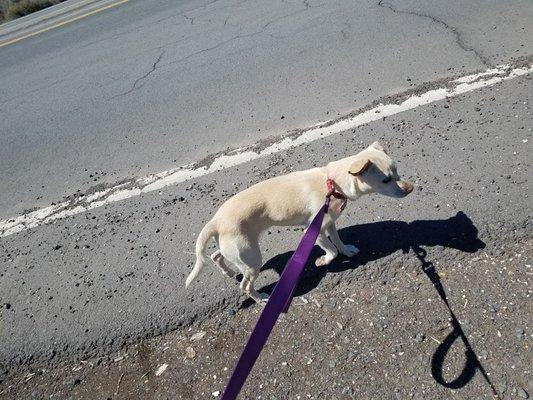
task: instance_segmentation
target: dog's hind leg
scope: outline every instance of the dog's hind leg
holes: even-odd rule
[[[261,253],[257,241],[243,236],[238,237],[232,236],[222,236],[219,238],[220,244],[220,249],[223,256],[228,262],[238,267],[243,274],[243,278],[240,284],[240,289],[258,303],[262,303],[269,296],[257,292],[253,285],[259,273],[262,263]]]
[[[244,288],[244,292],[248,294],[251,298],[259,304],[263,304],[268,300],[269,296],[265,293],[261,293],[256,291],[254,287],[254,283],[258,275],[257,273],[253,272],[247,276],[246,281]]]
[[[253,299],[256,303],[261,304],[268,300],[268,295],[264,293],[260,293],[255,290],[253,283],[257,277],[250,274],[245,274],[240,284],[240,288],[243,293],[245,293]]]
[[[219,267],[223,274],[229,276],[227,277],[233,278],[235,277],[237,273],[226,265],[224,258],[220,250],[216,250],[211,256],[212,261],[216,264],[215,265]]]

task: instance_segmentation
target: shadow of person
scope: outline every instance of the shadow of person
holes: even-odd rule
[[[354,244],[360,249],[360,253],[352,258],[339,257],[327,267],[314,267],[314,260],[323,253],[316,245],[300,278],[299,284],[295,292],[296,296],[305,294],[317,287],[321,280],[329,273],[336,273],[357,268],[371,261],[377,260],[399,251],[407,254],[411,249],[422,264],[422,269],[433,285],[449,311],[452,331],[437,348],[432,357],[431,366],[432,377],[440,384],[453,390],[465,386],[479,370],[490,387],[494,395],[498,397],[494,387],[469,342],[459,322],[449,304],[442,284],[433,264],[426,260],[426,252],[422,247],[440,246],[454,249],[464,252],[473,253],[485,247],[485,243],[478,238],[478,231],[471,220],[462,212],[458,212],[455,216],[441,220],[417,220],[410,223],[399,221],[384,221],[353,226],[342,229],[338,232],[345,243]],[[452,381],[446,381],[443,376],[443,367],[445,359],[453,344],[460,337],[465,347],[465,355],[466,361],[461,372]],[[273,269],[280,274],[293,252],[288,252],[274,257],[265,264],[263,269]],[[262,292],[271,293],[275,283],[262,288]],[[244,308],[254,304],[247,300],[240,306]]]

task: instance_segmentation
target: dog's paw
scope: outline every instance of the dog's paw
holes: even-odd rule
[[[317,266],[324,266],[330,264],[333,259],[333,257],[330,257],[326,255],[325,255],[316,259],[315,264]]]
[[[348,257],[351,257],[359,253],[359,249],[356,247],[352,245],[345,245],[341,252],[344,255]]]

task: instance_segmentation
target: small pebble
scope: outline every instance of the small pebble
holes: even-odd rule
[[[158,368],[155,373],[156,376],[159,376],[164,373],[167,368],[168,368],[168,364],[165,363],[158,367]]]
[[[199,331],[191,336],[190,340],[192,341],[196,341],[202,339],[206,334],[206,332],[204,331]]]
[[[187,357],[192,359],[193,358],[194,358],[196,354],[195,350],[191,347],[187,347],[185,351]]]

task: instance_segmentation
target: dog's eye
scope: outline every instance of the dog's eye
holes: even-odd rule
[[[391,176],[387,176],[386,178],[381,181],[384,183],[389,183],[392,179],[392,177]]]

